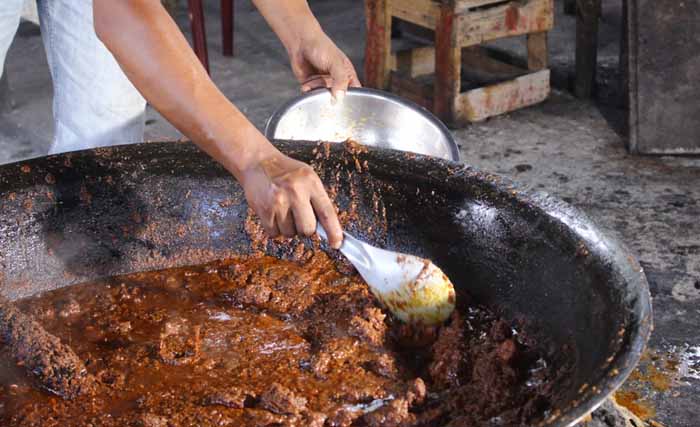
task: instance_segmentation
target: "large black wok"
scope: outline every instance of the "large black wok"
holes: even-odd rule
[[[325,148],[311,143],[278,143],[283,151],[304,161],[313,161],[325,182],[337,190],[340,209],[348,209],[351,192],[358,201],[356,218],[348,226],[350,231],[380,245],[433,259],[452,279],[459,290],[467,290],[481,302],[501,308],[508,316],[532,319],[542,331],[561,344],[570,343],[575,357],[575,370],[568,384],[559,384],[563,405],[548,416],[545,426],[567,426],[592,410],[627,377],[639,358],[652,326],[648,286],[639,264],[622,247],[602,233],[578,211],[554,198],[522,190],[503,178],[442,160],[380,149],[370,149],[355,162],[341,145],[331,145],[327,161]],[[244,224],[248,211],[241,189],[228,173],[190,144],[151,143],[53,156],[0,167],[0,267],[1,293],[13,299],[103,276],[200,263],[252,250]],[[263,250],[284,257],[288,246],[271,243]]]

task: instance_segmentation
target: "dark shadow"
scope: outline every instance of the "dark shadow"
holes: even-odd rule
[[[128,246],[138,245],[153,246],[153,244],[137,237],[144,225],[145,205],[139,194],[135,193],[122,179],[122,172],[107,166],[108,162],[100,160],[99,155],[68,155],[59,157],[64,160],[63,164],[51,170],[45,179],[49,181],[55,180],[53,204],[43,212],[42,230],[49,248],[57,258],[61,260],[66,270],[74,275],[91,277],[108,274],[120,264]]]

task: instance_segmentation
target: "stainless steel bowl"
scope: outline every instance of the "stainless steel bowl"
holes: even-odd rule
[[[418,153],[455,161],[459,161],[459,149],[449,130],[438,119],[425,109],[409,101],[386,92],[363,88],[351,88],[341,102],[332,105],[330,91],[325,89],[316,90],[292,99],[276,110],[268,120],[265,133],[269,139],[279,139],[342,142],[350,138],[362,144]]]

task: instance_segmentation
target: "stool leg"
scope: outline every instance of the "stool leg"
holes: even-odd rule
[[[233,56],[234,28],[234,4],[233,0],[221,0],[221,13],[222,35],[222,45],[223,47],[222,52],[224,56]]]
[[[188,0],[189,17],[191,28],[195,54],[197,55],[208,74],[209,72],[209,65],[207,48],[203,6],[202,0]]]
[[[461,50],[458,39],[458,25],[453,6],[447,2],[442,4],[440,16],[437,23],[435,33],[435,73],[433,109],[435,114],[445,122],[456,125],[458,121],[457,102],[460,94],[461,84]]]
[[[365,0],[365,9],[367,36],[365,49],[364,72],[365,86],[381,89],[387,88],[389,82],[390,68],[391,42],[392,20],[390,8],[390,0]]]
[[[591,97],[595,88],[597,60],[598,23],[601,7],[601,0],[577,0],[576,49],[576,64],[575,93],[577,97],[583,98],[587,98]]]
[[[528,34],[527,39],[528,70],[533,71],[541,70],[547,68],[548,64],[548,51],[547,32],[542,32],[540,33],[536,33]]]
[[[564,13],[568,15],[575,15],[576,7],[576,0],[564,0]]]

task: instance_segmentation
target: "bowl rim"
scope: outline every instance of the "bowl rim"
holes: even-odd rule
[[[348,93],[367,95],[388,100],[397,103],[414,111],[422,116],[439,129],[444,136],[449,146],[450,154],[450,161],[461,162],[461,157],[459,147],[454,137],[445,124],[427,109],[407,99],[386,91],[376,89],[360,87],[361,88],[349,87]],[[318,88],[291,98],[275,109],[266,122],[264,133],[267,138],[273,140],[279,124],[284,116],[293,108],[301,102],[311,98],[320,96],[330,91],[328,88]]]

